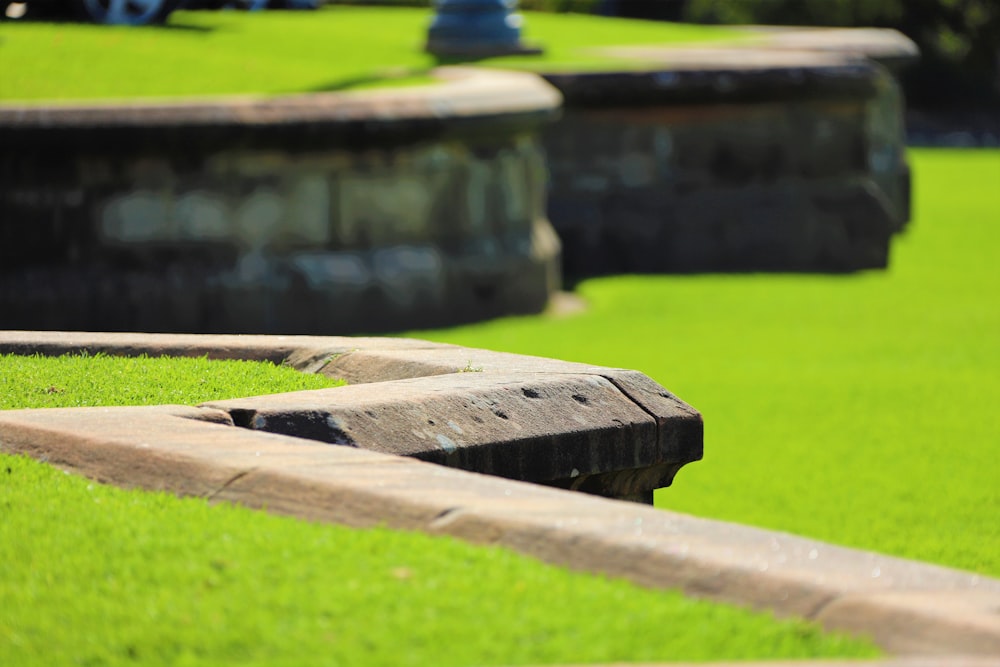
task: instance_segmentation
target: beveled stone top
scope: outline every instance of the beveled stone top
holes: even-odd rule
[[[13,142],[31,130],[199,128],[246,128],[282,130],[304,126],[311,127],[321,126],[327,134],[349,132],[352,139],[400,134],[416,128],[425,133],[435,128],[458,127],[471,122],[521,122],[536,124],[554,116],[562,102],[559,92],[536,76],[528,73],[468,67],[441,67],[432,72],[438,83],[370,90],[269,96],[238,95],[213,97],[78,101],[39,103],[0,103],[0,138]]]
[[[208,353],[212,358],[257,358],[349,381],[346,387],[213,401],[200,407],[227,413],[235,426],[418,459],[475,472],[581,490],[600,495],[651,502],[653,489],[669,486],[680,467],[702,458],[703,428],[701,414],[640,372],[403,339],[287,336],[215,336],[39,332],[0,332],[0,352],[59,354],[69,352],[194,356]]]

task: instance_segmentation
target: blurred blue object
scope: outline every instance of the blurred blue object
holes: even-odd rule
[[[436,14],[429,28],[426,51],[441,56],[486,56],[512,53],[537,53],[538,49],[527,48],[521,41],[522,16],[514,12],[518,0],[435,0]]]

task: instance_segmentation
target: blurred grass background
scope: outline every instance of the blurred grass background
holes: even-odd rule
[[[431,82],[428,73],[439,61],[422,50],[432,13],[429,9],[332,6],[313,12],[178,11],[171,14],[165,26],[130,27],[66,23],[0,22],[0,58],[4,68],[0,83],[0,102],[255,94],[270,94],[350,90],[375,86],[417,84]],[[524,39],[543,43],[546,51],[540,56],[501,57],[475,61],[479,65],[527,69],[573,67],[589,68],[642,67],[642,61],[625,61],[594,52],[598,47],[620,45],[672,44],[744,38],[727,28],[652,22],[581,15],[559,15],[541,13],[529,15]]]

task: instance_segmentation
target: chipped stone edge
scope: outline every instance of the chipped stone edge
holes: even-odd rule
[[[623,502],[449,469],[422,462],[343,448],[311,445],[304,440],[228,427],[225,414],[203,408],[152,407],[13,411],[0,414],[0,450],[24,453],[111,483],[164,490],[270,509],[276,512],[358,526],[382,524],[508,547],[551,563],[624,578],[644,586],[681,589],[688,594],[815,620],[828,628],[870,635],[883,648],[898,655],[935,656],[932,664],[981,664],[955,661],[954,655],[1000,656],[1000,580],[936,566],[833,545],[788,534],[693,517]],[[562,364],[576,372],[580,365],[402,339],[363,339],[287,336],[225,336],[32,332],[0,332],[0,352],[56,354],[83,350],[113,354],[169,354],[285,361],[304,369],[319,370],[328,358],[348,351],[385,349],[405,358],[406,351],[433,350],[490,355],[500,365],[506,357],[515,373],[537,363]]]

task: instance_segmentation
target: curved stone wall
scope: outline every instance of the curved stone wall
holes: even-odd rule
[[[792,30],[760,33],[757,39],[725,47],[645,48],[615,49],[615,53],[657,63],[645,71],[585,73],[552,72],[544,75],[566,98],[564,116],[544,132],[550,170],[549,216],[563,241],[566,274],[571,277],[627,272],[738,271],[847,271],[887,266],[891,238],[909,219],[909,170],[905,156],[902,97],[896,79],[880,61],[896,65],[916,56],[913,44],[894,31]]]
[[[440,70],[441,85],[354,94],[325,94],[263,100],[237,99],[118,106],[0,107],[0,328],[83,329],[212,332],[346,333],[442,325],[512,313],[538,312],[559,284],[559,244],[544,213],[545,168],[536,130],[558,109],[560,94],[534,76],[453,68]]]
[[[437,85],[355,93],[117,105],[0,107],[0,328],[340,334],[440,326],[508,314],[539,312],[560,282],[559,254],[570,279],[609,273],[721,271],[849,271],[887,266],[891,239],[909,220],[910,178],[905,152],[902,96],[890,68],[917,57],[913,44],[892,30],[754,30],[755,35],[727,46],[613,49],[612,55],[646,61],[646,69],[612,72],[553,72],[535,75],[468,68],[441,68]]]

